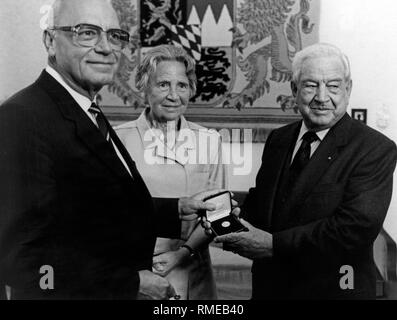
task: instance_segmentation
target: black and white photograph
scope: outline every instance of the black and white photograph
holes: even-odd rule
[[[397,1],[387,0],[2,0],[0,6],[0,201],[0,299],[5,305],[10,300],[134,300],[134,305],[143,305],[142,299],[154,302],[147,317],[201,318],[210,315],[233,315],[247,320],[249,311],[260,307],[257,301],[326,300],[397,300],[397,188],[394,177],[397,158],[397,91],[394,87],[397,70]]]

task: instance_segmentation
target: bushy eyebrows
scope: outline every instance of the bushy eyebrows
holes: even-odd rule
[[[343,79],[341,78],[334,78],[336,79],[331,79],[327,81],[327,83],[334,82],[339,82],[339,83],[343,82]]]
[[[171,83],[172,82],[168,79],[156,79],[158,80],[154,83],[157,85],[164,84],[170,85]],[[189,82],[184,80],[177,80],[176,84],[179,85],[184,85],[189,86]]]
[[[156,79],[156,83],[161,83],[166,82],[171,83],[173,79],[169,79],[168,77],[164,76],[165,77],[160,77]],[[189,83],[188,79],[184,80],[186,79],[176,79],[177,84],[178,83],[182,83],[187,84]]]
[[[321,80],[321,81],[310,78],[306,78],[308,79],[302,79],[301,82],[304,83],[316,83],[323,82],[323,80]],[[341,78],[333,78],[335,79],[330,79],[326,80],[326,83],[334,82],[338,82],[340,83],[344,80]]]

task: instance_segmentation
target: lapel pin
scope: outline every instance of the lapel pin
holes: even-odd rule
[[[328,160],[332,160],[332,157],[330,156],[329,155]]]

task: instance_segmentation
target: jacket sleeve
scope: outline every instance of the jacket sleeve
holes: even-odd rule
[[[155,208],[156,230],[157,237],[161,237],[179,239],[181,236],[181,221],[179,217],[178,203],[179,199],[169,198],[153,198],[154,208]]]
[[[14,288],[38,298],[64,298],[71,294],[78,299],[79,295],[93,296],[114,294],[132,299],[136,296],[139,286],[139,276],[137,272],[125,266],[105,266],[100,259],[85,264],[87,268],[74,272],[77,263],[86,262],[87,254],[74,249],[65,254],[65,248],[60,252],[57,240],[57,215],[62,212],[58,191],[54,155],[56,148],[51,145],[47,128],[52,123],[43,123],[43,117],[36,111],[21,105],[6,104],[0,107],[0,243],[0,271],[4,282]],[[55,290],[41,290],[39,286],[40,279],[43,275],[38,272],[43,265],[52,265],[54,273]],[[106,287],[108,292],[96,292],[99,283],[101,288]],[[96,277],[92,275],[94,269]]]
[[[0,247],[1,266],[4,277],[11,282],[21,282],[25,285],[30,282],[38,283],[38,272],[41,265],[47,264],[43,261],[49,261],[52,254],[52,243],[43,240],[50,236],[51,212],[56,212],[57,208],[56,197],[56,184],[52,168],[53,164],[46,141],[46,137],[41,135],[34,113],[25,110],[21,105],[3,105],[0,110],[0,174],[1,178],[0,187],[0,212],[1,216]],[[18,278],[10,279],[11,273]]]

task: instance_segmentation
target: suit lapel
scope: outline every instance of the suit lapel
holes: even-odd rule
[[[136,167],[135,163],[131,157],[129,153],[121,141],[112,127],[109,123],[107,119],[106,120],[107,124],[108,124],[110,136],[116,146],[120,152],[130,170],[132,177],[132,178],[136,178],[139,176],[140,178],[140,175]]]
[[[87,116],[81,108],[68,92],[50,75],[47,72],[43,71],[37,82],[51,97],[58,107],[64,118],[74,123],[76,131],[76,135],[96,157],[109,167],[110,170],[120,177],[124,177],[129,174],[120,160],[110,143],[105,140],[100,132],[92,121]]]
[[[285,132],[274,137],[272,143],[274,146],[278,146],[274,150],[270,150],[270,157],[268,157],[268,161],[270,174],[275,175],[269,177],[269,181],[275,181],[272,187],[271,194],[271,198],[272,200],[268,209],[270,213],[267,217],[266,225],[272,225],[272,219],[276,205],[275,203],[278,199],[277,198],[277,193],[279,189],[283,187],[283,178],[285,173],[284,169],[287,164],[287,161],[290,160],[290,155],[292,152],[291,148],[293,148],[298,135],[301,122],[299,121],[294,124]],[[277,212],[274,214],[280,215],[282,212]]]
[[[291,191],[289,203],[289,208],[299,206],[316,186],[333,161],[337,158],[339,152],[339,148],[347,143],[348,132],[351,124],[351,119],[347,114],[333,127],[332,127],[313,155],[310,161],[297,179]]]

